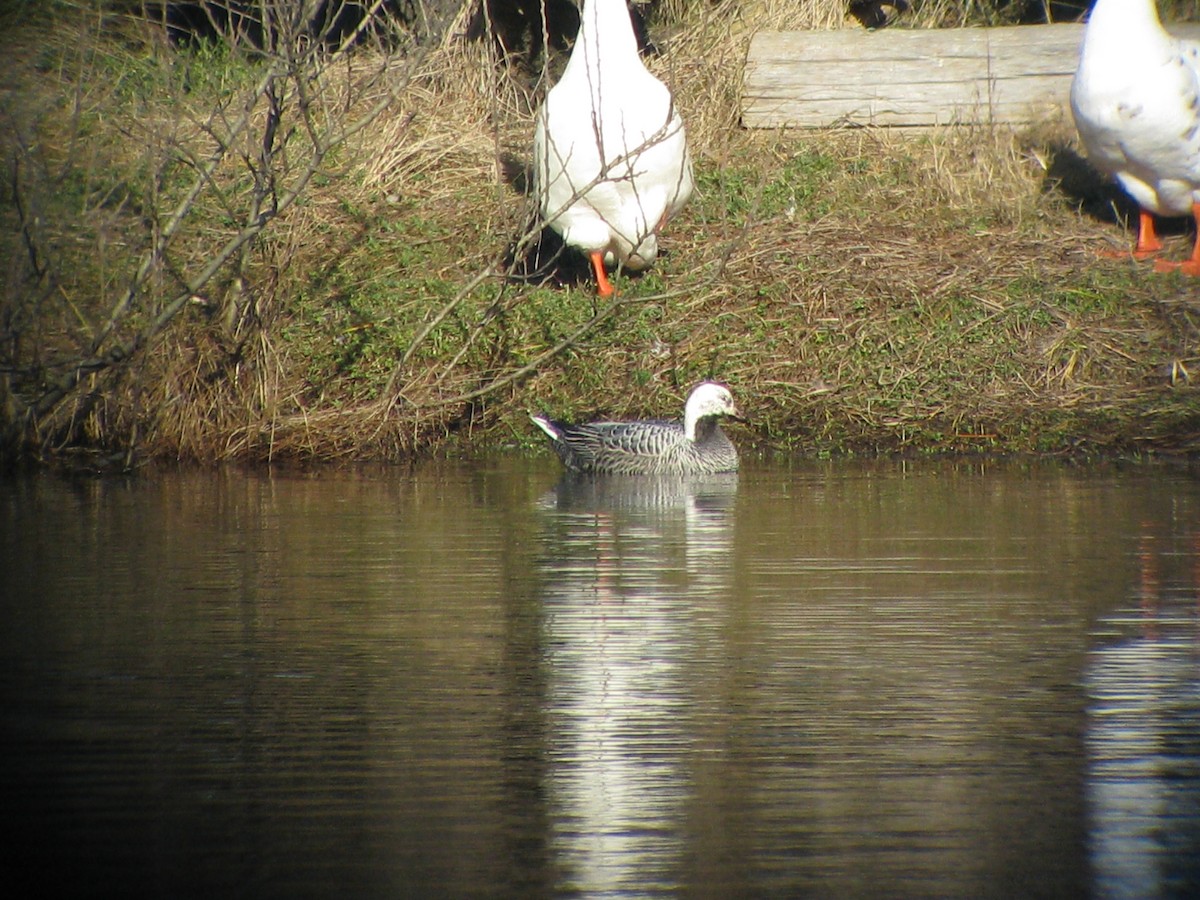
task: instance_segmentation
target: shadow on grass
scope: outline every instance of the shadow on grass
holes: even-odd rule
[[[1058,145],[1050,148],[1049,163],[1043,185],[1043,193],[1059,193],[1075,205],[1077,209],[1090,218],[1102,223],[1117,224],[1136,233],[1138,212],[1137,205],[1115,180],[1104,176],[1095,169],[1072,146]],[[1192,219],[1187,216],[1155,217],[1160,235],[1168,236],[1189,233]]]
[[[524,219],[518,234],[511,238],[505,252],[503,263],[508,278],[516,282],[539,285],[550,283],[559,285],[578,284],[589,276],[586,258],[566,246],[559,235],[550,228],[544,228],[536,235],[530,236],[535,223],[532,200],[533,182],[532,166],[528,159],[507,153],[500,158],[502,178],[518,193],[527,199],[530,212]]]

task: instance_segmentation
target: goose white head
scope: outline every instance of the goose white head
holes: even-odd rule
[[[726,386],[713,382],[703,382],[695,387],[689,396],[685,406],[684,424],[687,440],[695,440],[697,425],[701,419],[713,416],[724,416],[739,417],[740,415],[730,391]]]

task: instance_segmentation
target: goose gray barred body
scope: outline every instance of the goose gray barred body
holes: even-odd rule
[[[689,394],[683,423],[654,420],[620,422],[602,421],[573,425],[554,421],[544,416],[531,416],[532,420],[549,436],[554,449],[568,470],[581,473],[624,475],[703,475],[737,471],[738,459],[735,447],[718,425],[722,416],[738,417],[739,413],[728,387],[711,382],[703,382]]]

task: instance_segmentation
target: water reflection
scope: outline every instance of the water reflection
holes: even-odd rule
[[[1180,546],[1179,532],[1162,531],[1152,522],[1142,522],[1138,550],[1138,580],[1129,604],[1103,620],[1108,639],[1091,653],[1086,678],[1090,701],[1087,738],[1089,767],[1088,790],[1092,858],[1096,869],[1096,896],[1126,900],[1186,896],[1200,884],[1200,754],[1200,536],[1200,527],[1189,532]]]
[[[686,849],[684,820],[688,802],[694,792],[689,758],[694,742],[691,723],[700,701],[688,672],[698,659],[714,652],[712,626],[718,615],[716,604],[728,586],[732,562],[732,527],[737,475],[688,479],[565,477],[541,504],[544,512],[543,549],[538,565],[544,577],[545,650],[550,763],[547,790],[555,823],[551,846],[566,872],[564,888],[591,896],[673,893]]]
[[[20,831],[8,844],[17,893],[87,896],[94,884],[158,896],[726,896],[1195,897],[1200,885],[1200,480],[1172,469],[949,462],[747,466],[740,475],[695,481],[550,480],[544,463],[518,460],[291,476],[195,473],[123,481],[0,480],[0,793]]]

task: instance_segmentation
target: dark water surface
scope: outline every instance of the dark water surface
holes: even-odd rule
[[[0,680],[5,881],[24,896],[287,897],[1180,897],[1200,895],[1200,478],[1179,469],[952,462],[753,466],[734,479],[558,484],[553,461],[544,458],[288,476],[194,473],[121,480],[70,480],[47,475],[0,483]]]

